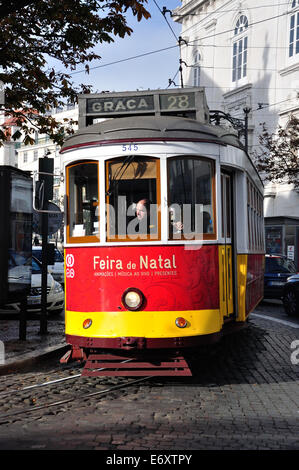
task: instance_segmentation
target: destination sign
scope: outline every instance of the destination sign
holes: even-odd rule
[[[115,92],[112,93],[108,92],[96,94],[87,94],[79,95],[79,128],[93,124],[95,119],[100,118],[114,118],[128,116],[177,116],[183,116],[205,122],[209,122],[209,112],[205,96],[204,89],[200,87],[171,90],[153,90],[141,91]]]
[[[114,97],[103,97],[87,99],[87,113],[106,114],[112,113],[113,114],[134,112],[138,111],[142,112],[149,111],[154,111],[154,99],[153,95],[144,95],[142,96]]]

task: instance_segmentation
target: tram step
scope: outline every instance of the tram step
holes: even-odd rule
[[[191,376],[192,374],[187,363],[184,358],[179,356],[155,359],[151,361],[146,361],[142,358],[123,356],[119,356],[108,354],[90,354],[87,360],[81,376]]]

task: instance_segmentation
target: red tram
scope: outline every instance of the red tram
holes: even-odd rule
[[[65,141],[61,151],[64,163],[66,187],[65,280],[66,340],[72,347],[70,357],[86,360],[84,375],[185,375],[190,373],[181,353],[185,349],[216,341],[226,332],[244,325],[250,313],[263,297],[264,243],[263,210],[263,185],[249,157],[234,133],[207,123],[208,112],[201,89],[152,92],[154,104],[158,100],[158,113],[150,101],[151,92],[83,96],[84,105],[80,104],[81,113],[88,124]],[[95,123],[91,119],[104,116],[114,118]]]

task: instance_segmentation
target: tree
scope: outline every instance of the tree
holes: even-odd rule
[[[5,102],[0,109],[5,112],[5,116],[19,126],[26,144],[35,143],[31,135],[36,128],[40,133],[47,133],[55,143],[61,144],[65,133],[72,133],[71,125],[65,126],[55,121],[49,114],[49,109],[76,102],[78,93],[88,93],[92,90],[89,85],[82,84],[78,87],[73,86],[70,73],[61,72],[47,65],[47,57],[58,60],[65,68],[74,71],[78,65],[84,64],[86,73],[90,70],[88,62],[101,57],[92,51],[97,44],[113,42],[113,36],[124,37],[132,33],[124,15],[129,9],[138,20],[147,19],[151,16],[144,6],[147,0],[10,0],[0,0],[0,83],[4,84]],[[9,134],[4,128],[0,133],[0,143],[8,139]],[[21,132],[17,131],[11,138],[15,139],[21,137]]]
[[[299,120],[296,116],[291,115],[290,119],[286,128],[279,126],[275,134],[270,134],[264,122],[262,125],[262,133],[259,139],[262,149],[255,157],[255,163],[257,168],[265,177],[266,181],[278,183],[284,183],[293,184],[296,189],[299,188]]]

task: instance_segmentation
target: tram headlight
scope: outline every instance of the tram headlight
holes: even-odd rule
[[[129,288],[123,293],[122,298],[122,302],[125,307],[129,310],[133,310],[132,311],[140,309],[144,301],[144,296],[142,292],[138,289],[136,288]]]

